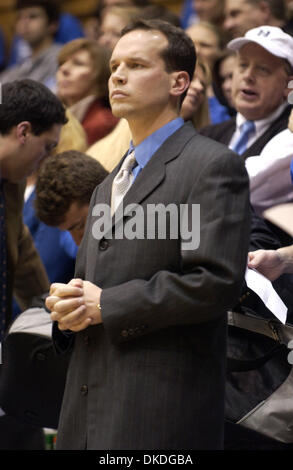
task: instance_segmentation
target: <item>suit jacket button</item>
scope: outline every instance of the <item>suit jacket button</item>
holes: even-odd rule
[[[88,346],[90,341],[90,339],[88,335],[87,334],[84,338],[84,342],[86,346]]]
[[[121,335],[122,337],[127,338],[128,336],[128,331],[127,330],[123,330],[121,333]]]
[[[42,361],[46,360],[46,355],[44,353],[40,352],[39,351],[36,355],[36,359],[40,360],[38,361]]]
[[[109,245],[109,243],[106,239],[102,239],[99,244],[99,247],[100,251],[104,251],[108,249]]]
[[[82,395],[85,396],[87,395],[88,391],[88,387],[85,383],[84,386],[83,384],[80,390]]]

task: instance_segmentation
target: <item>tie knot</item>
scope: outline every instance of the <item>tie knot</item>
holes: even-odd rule
[[[132,151],[125,159],[121,167],[121,171],[125,170],[130,171],[132,170],[135,165],[136,161],[134,151]]]
[[[246,123],[245,121],[241,127],[241,133],[247,133],[251,132],[255,130],[255,125],[254,121],[246,121]]]

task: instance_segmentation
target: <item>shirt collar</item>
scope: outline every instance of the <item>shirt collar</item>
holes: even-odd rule
[[[287,105],[287,102],[284,102],[273,112],[267,117],[265,119],[257,120],[254,121],[256,130],[256,134],[257,133],[261,132],[264,128],[268,126],[276,119],[280,116],[285,109]],[[237,129],[240,129],[244,122],[248,121],[247,120],[242,114],[238,113],[237,112],[236,119],[236,125]]]
[[[128,154],[134,150],[137,163],[142,169],[147,164],[150,159],[167,138],[168,138],[184,124],[184,120],[182,118],[178,117],[160,128],[145,139],[137,146],[134,146],[132,140],[130,143],[130,148]]]

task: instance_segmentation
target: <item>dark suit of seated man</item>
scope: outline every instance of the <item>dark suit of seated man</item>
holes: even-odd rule
[[[244,159],[250,156],[260,155],[262,149],[272,137],[287,128],[290,109],[287,100],[289,90],[288,86],[293,74],[293,38],[284,32],[280,28],[268,26],[262,26],[248,31],[243,38],[237,38],[227,44],[229,48],[237,51],[238,62],[233,74],[232,89],[232,96],[237,115],[224,123],[208,126],[202,129],[200,133],[226,145],[233,150],[242,155]],[[236,145],[243,126],[247,121],[253,121],[255,127],[247,136],[246,145]]]

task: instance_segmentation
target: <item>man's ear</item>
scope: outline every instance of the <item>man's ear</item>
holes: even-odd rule
[[[293,77],[292,75],[287,78],[287,86],[284,90],[284,97],[288,102],[288,103],[292,105],[293,103]]]
[[[171,94],[174,96],[181,96],[188,88],[190,84],[190,80],[188,72],[184,71],[181,71],[177,72],[173,72],[172,76],[171,89]]]
[[[26,143],[28,134],[30,134],[32,130],[31,127],[31,123],[27,121],[21,121],[16,127],[16,136],[18,140],[22,145]]]

